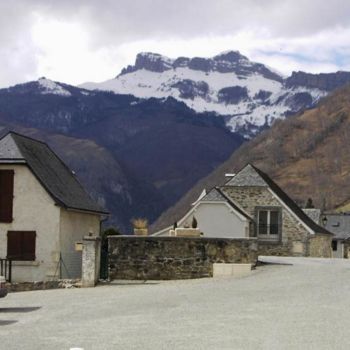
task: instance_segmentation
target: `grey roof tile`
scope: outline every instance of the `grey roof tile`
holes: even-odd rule
[[[313,220],[316,224],[320,225],[321,223],[321,211],[320,209],[312,208],[306,208],[302,209],[307,216]]]
[[[350,214],[325,214],[326,219],[327,217],[326,229],[333,233],[334,234],[336,239],[350,239]]]
[[[252,186],[265,187],[269,186],[267,184],[257,172],[255,168],[250,164],[248,164],[224,185],[227,186]]]
[[[200,201],[215,201],[213,202],[222,201],[226,201],[226,198],[215,188],[214,188],[202,198],[201,197]]]
[[[8,134],[0,140],[0,160],[6,161],[7,160],[15,161],[16,160],[24,160],[24,157],[17,146],[11,134]]]
[[[221,202],[223,201],[229,204],[234,210],[238,212],[252,222],[252,218],[242,209],[235,203],[234,203],[232,199],[225,195],[225,193],[221,191],[220,187],[215,187],[205,196],[199,200],[199,202],[206,201],[217,202]]]

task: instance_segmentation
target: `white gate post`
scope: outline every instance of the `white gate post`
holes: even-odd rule
[[[100,269],[100,264],[101,242],[101,238],[96,236],[85,236],[83,240],[82,265],[82,287],[94,287],[99,279]]]

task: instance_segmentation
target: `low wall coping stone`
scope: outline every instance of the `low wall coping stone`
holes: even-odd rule
[[[256,241],[259,240],[255,237],[228,238],[226,236],[225,238],[215,237],[208,237],[202,236],[198,237],[174,236],[146,236],[124,235],[115,235],[113,236],[111,235],[106,237],[109,239],[124,239],[126,238],[138,240],[175,240],[173,241],[180,240],[185,240],[212,241],[237,241]]]
[[[85,236],[84,235],[83,240],[90,241],[100,241],[101,239],[101,237],[97,236]]]
[[[241,263],[214,263],[213,266],[213,277],[229,276],[236,277],[241,277],[249,275],[251,273],[252,265],[253,264]]]
[[[180,237],[199,237],[201,236],[201,232],[199,229],[195,228],[176,228],[175,231],[175,236]]]

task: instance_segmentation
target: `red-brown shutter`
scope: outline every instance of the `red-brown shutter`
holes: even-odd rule
[[[35,260],[35,249],[36,235],[35,231],[25,231],[23,232],[22,233],[22,260]]]
[[[14,177],[14,170],[0,170],[0,222],[7,223],[11,223],[13,219],[13,199]]]
[[[34,261],[35,259],[36,231],[8,231],[7,238],[7,258],[15,260]]]
[[[8,259],[21,260],[21,242],[22,232],[18,231],[9,231],[7,234],[7,257]]]

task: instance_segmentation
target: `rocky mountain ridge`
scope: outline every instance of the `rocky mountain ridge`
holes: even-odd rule
[[[323,91],[330,92],[343,86],[350,82],[350,72],[343,71],[339,71],[334,73],[325,73],[313,74],[300,71],[296,72],[292,72],[292,75],[285,80],[285,85],[290,88],[303,87],[315,88]]]
[[[135,65],[124,68],[117,77],[143,69],[154,72],[161,73],[169,70],[173,70],[179,68],[187,68],[191,70],[206,72],[233,73],[244,76],[249,73],[256,73],[260,74],[266,78],[278,81],[283,81],[282,77],[278,74],[272,71],[262,64],[258,63],[252,62],[238,51],[227,51],[215,56],[212,58],[192,57],[194,58],[184,57],[179,57],[175,59],[171,59],[165,56],[155,53],[150,52],[140,53],[136,55]]]
[[[328,93],[350,81],[350,72],[341,72],[322,74],[311,74],[303,72],[293,72],[290,77],[285,77],[264,65],[260,63],[253,62],[237,51],[227,51],[211,58],[193,57],[180,57],[173,59],[154,53],[147,52],[138,54],[134,64],[124,68],[120,74],[113,79],[100,83],[85,83],[80,86],[89,90],[102,90],[125,94],[130,94],[143,99],[154,97],[159,98],[166,98],[170,96],[184,103],[197,112],[211,111],[224,118],[227,126],[232,130],[240,133],[247,138],[251,138],[271,125],[276,120],[315,106],[321,98],[325,97]]]

